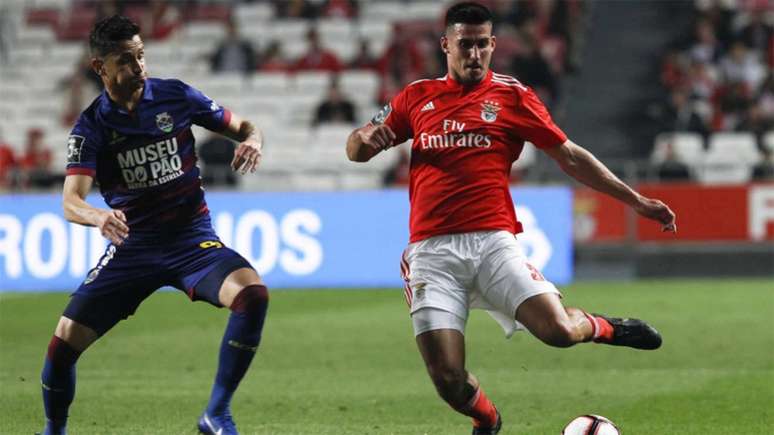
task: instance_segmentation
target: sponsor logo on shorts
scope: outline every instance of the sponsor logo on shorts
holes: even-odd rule
[[[418,301],[423,300],[425,297],[426,291],[425,286],[426,288],[426,283],[418,283],[412,285],[412,289],[414,294],[414,299]]]
[[[204,241],[199,244],[199,247],[204,249],[211,248],[222,248],[223,246],[221,242],[217,241]]]

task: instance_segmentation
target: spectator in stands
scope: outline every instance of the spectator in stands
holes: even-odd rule
[[[718,83],[716,75],[711,67],[705,63],[694,60],[688,68],[685,86],[689,89],[691,98],[707,101],[714,95],[717,90]]]
[[[399,155],[398,160],[384,173],[383,182],[384,187],[404,186],[408,185],[409,181],[410,159],[405,147],[400,147],[398,151]]]
[[[226,22],[226,28],[227,32],[224,40],[220,42],[212,55],[210,60],[211,66],[211,70],[216,73],[225,72],[240,72],[246,74],[252,73],[256,67],[256,57],[254,49],[249,41],[240,37],[237,24],[232,18]]]
[[[423,76],[425,56],[420,48],[418,40],[405,31],[400,26],[396,26],[392,40],[379,61],[379,70],[386,76],[383,80],[385,87],[391,87],[393,83],[399,88]],[[391,94],[386,96],[391,98]]]
[[[667,143],[666,146],[664,159],[658,168],[658,177],[660,181],[686,181],[691,178],[689,169],[687,165],[678,160],[671,143]]]
[[[0,190],[8,189],[14,185],[14,181],[16,169],[16,161],[12,146],[0,140]]]
[[[334,76],[331,80],[325,100],[320,103],[316,110],[315,117],[313,121],[313,126],[317,126],[323,123],[347,123],[352,124],[356,121],[354,104],[350,101],[346,99],[340,90],[338,82],[338,78]]]
[[[774,72],[770,72],[768,76],[764,82],[755,98],[755,102],[760,110],[762,119],[769,125],[774,125]],[[774,126],[770,128],[774,130]]]
[[[765,77],[765,70],[755,53],[750,51],[742,41],[735,41],[731,46],[727,54],[720,60],[720,72],[723,78],[727,82],[741,82],[745,84],[749,90],[755,92]]]
[[[164,39],[171,35],[182,23],[180,10],[178,9],[179,5],[177,2],[170,2],[166,0],[149,0],[149,7],[143,8],[144,13],[140,19],[139,23],[144,35],[150,39]]]
[[[59,84],[63,89],[65,94],[61,120],[62,125],[72,125],[80,114],[88,102],[94,99],[104,86],[101,79],[96,74],[91,66],[89,53],[86,49],[75,67],[75,71],[67,78]]]
[[[351,0],[327,0],[322,7],[321,14],[323,16],[331,18],[337,18],[352,19],[357,17],[358,13],[358,8],[356,3]]]
[[[737,130],[744,119],[747,115],[752,102],[751,96],[747,86],[744,82],[729,83],[720,89],[716,98],[718,102],[713,122],[713,128],[716,130],[730,131]]]
[[[762,154],[762,160],[753,167],[752,179],[756,181],[774,181],[774,151],[767,147],[763,147],[761,152]]]
[[[764,21],[767,11],[765,7],[755,8],[748,14],[750,21],[745,27],[743,27],[739,34],[741,41],[750,49],[762,54],[766,53],[770,47],[774,42],[774,27]]]
[[[258,69],[265,72],[283,72],[288,71],[292,66],[286,61],[282,52],[282,43],[276,40],[271,40],[261,55],[258,64]]]
[[[209,186],[235,186],[237,182],[236,176],[230,165],[232,160],[235,147],[234,142],[220,135],[212,134],[204,141],[198,147],[197,153],[203,164],[202,171],[202,177],[203,183]]]
[[[718,59],[721,47],[717,40],[714,27],[710,21],[706,19],[700,19],[695,26],[695,31],[694,40],[689,50],[691,60],[707,63],[712,63]]]
[[[24,154],[20,158],[18,164],[22,186],[27,187],[46,188],[51,186],[53,179],[51,170],[52,158],[51,152],[43,142],[44,134],[43,130],[36,128],[30,128],[27,133],[27,142],[25,146]]]
[[[312,2],[305,0],[272,0],[275,7],[275,16],[279,18],[315,19],[318,17],[319,11]]]
[[[297,60],[293,69],[296,71],[304,71],[315,70],[337,72],[342,69],[342,65],[336,55],[322,46],[317,30],[314,28],[310,28],[306,35],[308,46],[307,53]]]
[[[519,31],[520,38],[523,44],[523,52],[513,58],[511,69],[516,77],[524,83],[534,88],[541,99],[549,107],[554,106],[559,96],[558,78],[544,57],[541,52],[537,25],[537,21],[533,19],[528,19],[520,26]]]
[[[661,125],[661,131],[681,131],[696,132],[705,136],[709,134],[709,124],[705,119],[697,110],[697,105],[690,99],[687,91],[681,87],[672,91],[670,101],[663,111]]]
[[[360,38],[358,46],[358,50],[352,60],[348,65],[348,68],[353,69],[363,69],[372,70],[378,68],[378,60],[372,56],[370,48],[370,41],[366,38]]]

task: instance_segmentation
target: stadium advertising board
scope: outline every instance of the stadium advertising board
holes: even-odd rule
[[[408,199],[405,190],[313,193],[208,193],[207,200],[216,230],[223,242],[247,258],[272,287],[314,288],[323,287],[401,287],[399,261],[408,239]],[[0,195],[0,291],[73,291],[105,251],[106,242],[96,229],[68,223],[62,216],[60,195]],[[572,280],[571,235],[572,218],[571,214],[572,194],[568,188],[516,188],[512,192],[517,203],[517,213],[526,230],[520,238],[533,264],[557,284],[565,284]],[[92,194],[87,201],[103,208],[102,198]]]
[[[677,214],[678,233],[674,234],[661,232],[659,226],[641,217],[636,217],[633,211],[609,196],[584,188],[577,188],[574,196],[575,242],[587,244],[614,242],[626,242],[630,237],[640,241],[687,242],[709,241],[746,242],[764,242],[774,240],[774,183],[763,183],[747,185],[728,185],[708,186],[686,183],[682,184],[644,184],[636,187],[642,194],[665,201]]]

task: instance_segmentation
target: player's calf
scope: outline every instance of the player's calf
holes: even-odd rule
[[[209,403],[206,412],[210,417],[215,419],[229,414],[230,403],[234,393],[249,367],[260,342],[262,332],[269,301],[268,291],[265,285],[250,285],[241,290],[236,296],[230,306],[231,314],[223,338],[220,349],[218,370]]]
[[[75,365],[81,353],[72,347],[64,340],[54,335],[50,341],[41,376],[42,391],[45,413],[47,420],[43,435],[54,435],[65,434],[69,407],[74,398],[75,390]]]

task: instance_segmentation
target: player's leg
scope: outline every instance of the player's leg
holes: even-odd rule
[[[497,433],[501,424],[499,415],[495,407],[482,390],[476,377],[465,369],[465,344],[463,332],[465,320],[449,312],[433,308],[424,308],[417,311],[412,315],[416,336],[416,341],[428,372],[440,397],[459,413],[472,417],[474,422],[474,434]]]
[[[244,258],[234,251],[225,247],[215,238],[209,243],[196,242],[199,249],[194,248],[188,255],[188,261],[183,264],[207,264],[205,268],[184,269],[179,271],[181,278],[178,287],[188,289],[189,296],[194,300],[204,300],[218,307],[227,307],[231,311],[219,350],[218,367],[207,408],[198,422],[200,432],[225,435],[236,433],[236,429],[230,413],[231,400],[240,382],[246,373],[259,345],[268,306],[268,290],[256,272]]]
[[[233,395],[249,367],[259,345],[269,301],[268,290],[253,268],[240,268],[230,273],[224,281],[219,292],[220,303],[230,309],[231,313],[224,334],[220,349],[218,369],[207,410],[212,415],[221,415],[229,412],[229,406]]]
[[[65,432],[69,408],[74,398],[76,375],[75,365],[80,355],[99,337],[95,331],[66,317],[62,316],[49,343],[41,375],[42,394],[46,419],[45,435],[61,434]]]
[[[605,344],[624,346],[648,350],[660,347],[662,340],[660,334],[648,324],[638,319],[621,319],[586,313],[581,309],[563,306],[557,295],[553,294],[541,294],[525,300],[516,311],[516,320],[523,324],[540,340],[550,345],[560,347],[567,347],[582,342],[592,341]]]
[[[45,434],[65,433],[69,406],[74,399],[76,379],[76,363],[83,352],[95,341],[121,320],[134,313],[139,304],[160,285],[160,279],[150,270],[154,270],[153,260],[139,255],[142,251],[125,245],[120,248],[110,245],[96,267],[73,294],[58,323],[49,345],[41,375],[43,400],[47,421]]]
[[[529,263],[517,241],[512,235],[506,232],[497,232],[492,235],[483,256],[479,275],[475,281],[480,294],[486,301],[485,305],[518,321],[540,340],[550,345],[560,347],[568,347],[581,342],[593,341],[645,349],[654,349],[660,346],[661,338],[657,331],[642,321],[635,319],[618,319],[589,314],[578,308],[564,307],[560,299],[561,294],[551,282],[547,281],[537,269]]]
[[[515,318],[522,324],[536,337],[548,345],[559,347],[568,347],[581,342],[589,341],[593,338],[594,326],[584,312],[575,308],[565,308],[556,293],[543,293],[531,297],[521,303],[516,311]]]

